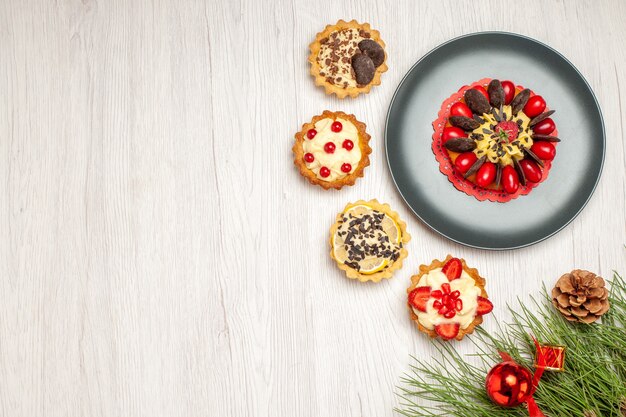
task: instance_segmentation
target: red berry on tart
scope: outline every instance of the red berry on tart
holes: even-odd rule
[[[435,129],[432,148],[443,172],[458,189],[481,200],[486,199],[503,202],[529,193],[537,184],[545,179],[555,155],[555,143],[561,140],[557,137],[556,124],[551,117],[555,110],[548,110],[545,99],[525,88],[517,87],[510,81],[500,81],[496,79],[485,79],[463,88],[445,101],[438,118],[433,124]]]
[[[453,127],[451,126],[445,128],[442,135],[442,141],[445,143],[452,139],[458,138],[462,138],[466,136],[465,132],[461,129],[457,127]]]
[[[450,281],[451,281],[460,277],[462,273],[462,264],[459,258],[452,258],[443,266],[442,271]]]
[[[467,266],[464,260],[449,255],[444,261],[435,260],[429,265],[421,265],[418,274],[411,277],[411,286],[407,289],[408,297],[408,306],[413,320],[418,326],[420,331],[426,333],[431,337],[440,337],[445,340],[455,339],[460,340],[467,334],[472,333],[475,327],[483,322],[482,316],[492,311],[493,305],[489,299],[485,290],[485,280],[479,275],[477,270]]]
[[[332,188],[339,189],[345,185],[353,185],[357,178],[363,176],[363,169],[369,165],[369,156],[371,149],[368,144],[370,137],[365,130],[366,126],[351,115],[341,112],[324,111],[322,115],[314,117],[311,122],[304,124],[300,132],[295,135],[295,143],[293,147],[295,165],[299,168],[300,173],[312,183],[319,185],[326,189]]]
[[[507,80],[508,81],[503,81],[501,82],[505,95],[504,104],[509,105],[513,99],[515,95],[516,91],[515,86],[512,82]]]
[[[409,302],[412,306],[420,311],[425,312],[426,310],[426,305],[430,297],[431,289],[430,287],[420,287],[412,290],[409,294]]]
[[[462,116],[470,118],[474,116],[471,110],[465,103],[461,102],[456,102],[451,106],[450,111],[450,115],[453,116]]]

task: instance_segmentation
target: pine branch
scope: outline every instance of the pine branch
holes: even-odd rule
[[[615,271],[609,297],[611,308],[603,317],[600,324],[568,323],[552,305],[545,286],[541,300],[532,299],[529,307],[518,301],[519,308],[508,307],[513,319],[492,335],[479,327],[470,338],[478,352],[472,356],[479,365],[470,364],[450,343],[437,341],[433,342],[438,352],[438,361],[433,364],[414,358],[408,374],[401,378],[402,386],[398,388],[402,407],[395,410],[406,417],[433,416],[480,417],[507,416],[520,417],[529,415],[525,407],[501,408],[490,401],[484,387],[486,376],[490,368],[500,361],[497,351],[506,351],[519,363],[531,369],[535,347],[531,335],[537,337],[542,343],[566,346],[566,371],[561,373],[545,372],[534,397],[546,416],[553,417],[593,416],[598,417],[626,417],[626,281]]]

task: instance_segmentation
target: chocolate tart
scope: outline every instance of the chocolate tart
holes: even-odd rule
[[[372,87],[381,83],[381,74],[387,71],[385,45],[378,31],[371,29],[369,23],[360,24],[355,20],[347,22],[340,19],[336,24],[327,26],[323,31],[317,34],[316,38],[310,45],[310,54],[308,60],[311,65],[310,72],[315,79],[315,84],[324,87],[326,94],[333,94],[342,99],[348,96],[354,98],[362,93],[367,94]]]
[[[394,272],[402,267],[403,261],[407,256],[406,244],[410,241],[411,237],[406,230],[406,223],[402,221],[397,213],[391,209],[388,204],[381,204],[376,199],[368,201],[360,200],[356,202],[347,204],[343,211],[336,216],[336,220],[330,230],[330,256],[349,279],[357,279],[362,282],[370,281],[377,282],[383,279],[390,279]]]

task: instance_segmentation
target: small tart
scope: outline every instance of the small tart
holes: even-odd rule
[[[405,247],[412,237],[406,232],[406,223],[402,221],[397,213],[391,209],[388,204],[380,204],[376,199],[368,201],[360,200],[354,203],[349,203],[342,212],[338,214],[330,232],[331,257],[344,272],[348,278],[357,279],[362,282],[370,281],[377,282],[384,278],[391,278],[394,271],[402,267],[403,260],[409,255]]]
[[[327,189],[332,188],[339,189],[346,185],[353,185],[358,177],[362,177],[364,169],[370,164],[369,156],[372,150],[369,145],[370,136],[365,131],[367,125],[358,121],[354,115],[338,112],[324,111],[322,115],[316,116],[310,122],[303,125],[302,130],[295,135],[295,143],[292,149],[294,154],[294,163],[298,168],[302,176],[312,183]]]
[[[411,277],[411,284],[407,290],[408,298],[407,304],[413,321],[417,324],[420,331],[427,334],[432,338],[440,337],[445,340],[453,339],[460,340],[467,334],[471,334],[477,326],[482,323],[484,314],[490,313],[493,307],[485,290],[485,279],[481,277],[476,269],[468,267],[464,259],[454,258],[449,254],[443,261],[435,259],[428,265],[420,265],[418,274]],[[450,279],[449,274],[456,272],[456,278]]]
[[[372,87],[381,83],[381,74],[387,71],[385,45],[378,31],[371,29],[369,23],[360,24],[355,20],[348,22],[340,20],[334,25],[327,25],[323,31],[317,34],[316,38],[310,45],[310,54],[308,60],[311,65],[310,73],[315,79],[315,85],[324,86],[327,95],[335,94],[342,99],[348,96],[354,98],[362,93],[367,94]],[[359,43],[365,40],[369,41],[359,47]],[[356,55],[360,55],[354,62]],[[356,80],[367,81],[362,83]]]

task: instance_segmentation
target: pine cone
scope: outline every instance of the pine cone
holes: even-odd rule
[[[553,304],[563,315],[568,321],[581,321],[587,323],[592,323],[609,310],[608,291],[605,287],[605,282],[603,278],[598,276],[591,272],[583,270],[574,270],[570,273],[564,274],[557,282],[552,291]]]

